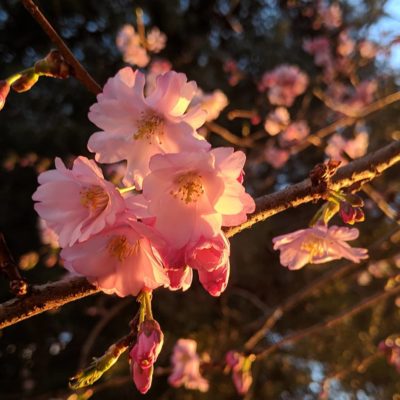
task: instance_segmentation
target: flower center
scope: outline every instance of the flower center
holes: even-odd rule
[[[325,241],[322,239],[315,236],[311,236],[301,244],[301,250],[303,250],[309,253],[312,259],[316,256],[320,257],[321,256],[325,253]]]
[[[134,253],[138,251],[140,245],[138,240],[134,245],[130,244],[127,239],[125,235],[119,235],[112,237],[108,243],[107,248],[111,256],[117,259],[121,262],[125,261],[129,257],[133,255]]]
[[[195,172],[189,172],[184,174],[177,177],[174,182],[177,186],[177,190],[171,190],[170,194],[175,198],[179,199],[187,204],[197,201],[204,192],[204,188],[201,177],[202,176]]]
[[[162,118],[158,115],[154,113],[150,112],[151,113],[142,113],[142,118],[138,121],[138,125],[137,132],[133,136],[134,140],[141,140],[139,139],[147,140],[151,144],[153,139],[156,137],[156,141],[157,139],[161,142],[160,138],[163,136],[164,126],[164,122]]]
[[[80,199],[81,203],[84,207],[89,209],[93,211],[96,211],[100,209],[104,209],[108,203],[109,197],[105,190],[100,186],[94,185],[87,188],[82,189],[80,192]]]

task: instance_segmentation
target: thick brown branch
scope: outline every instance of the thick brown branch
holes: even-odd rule
[[[75,300],[99,292],[83,278],[73,278],[73,279],[35,287],[30,295],[25,298],[12,300],[0,305],[0,329],[16,323],[39,313],[58,307]],[[279,192],[264,196],[256,199],[257,210],[254,214],[250,215],[248,221],[239,226],[227,229],[226,233],[229,238],[251,226],[291,207],[295,207],[301,204],[317,200],[323,197],[321,190],[312,186],[310,180],[306,180],[300,183],[289,187]],[[397,141],[372,154],[352,162],[338,170],[333,180],[333,188],[337,189],[349,186],[357,182],[370,180],[400,160],[400,141]]]
[[[379,302],[400,292],[400,285],[382,292],[381,291],[360,302],[353,307],[339,315],[316,324],[308,328],[296,332],[287,336],[256,355],[258,360],[266,357],[276,350],[287,344],[292,343],[314,334],[321,332],[322,330],[329,329],[340,324],[348,318],[352,317]]]
[[[315,201],[324,197],[325,193],[317,186],[312,185],[309,178],[297,184],[292,185],[285,189],[278,192],[260,197],[256,199],[256,209],[255,213],[251,214],[246,222],[238,226],[229,228],[225,230],[227,237],[231,237],[249,227],[289,208],[298,206],[302,204]],[[339,169],[332,180],[332,189],[336,190],[353,185],[358,182],[365,182],[373,179],[385,170],[400,161],[400,141],[396,141],[379,150],[364,157],[356,160]]]
[[[73,277],[55,282],[38,286],[33,286],[29,295],[23,298],[19,298],[13,299],[4,303],[0,306],[0,329],[4,328],[43,312],[56,308],[73,301],[99,292],[99,289],[88,283],[85,278],[77,277]]]
[[[95,94],[101,93],[102,89],[100,86],[92,77],[82,65],[75,57],[72,52],[68,47],[36,5],[32,0],[22,0],[24,6],[41,27],[50,39],[57,47],[66,61],[72,69],[72,75],[76,77],[89,91]]]

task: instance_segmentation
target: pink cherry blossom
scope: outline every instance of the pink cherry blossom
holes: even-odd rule
[[[88,143],[89,150],[96,153],[96,160],[102,163],[112,163],[127,159],[127,171],[124,181],[127,185],[134,184],[140,189],[144,177],[149,173],[149,160],[153,155],[161,153],[175,153],[183,151],[197,151],[201,149],[209,149],[210,144],[194,131],[204,123],[205,113],[199,109],[193,109],[189,112],[185,113],[196,91],[196,85],[194,81],[188,82],[184,74],[171,71],[157,77],[156,87],[148,96],[144,97],[145,76],[139,71],[134,71],[128,67],[119,71],[115,77],[109,79],[104,88],[103,92],[97,96],[97,103],[91,106],[88,118],[103,131],[92,134]]]
[[[182,152],[177,154],[154,155],[150,162],[151,173],[145,178],[143,185],[143,195],[149,202],[149,212],[157,216],[155,227],[174,249],[180,249],[191,242],[195,242],[202,237],[209,238],[216,236],[220,231],[222,225],[227,226],[237,225],[247,220],[247,213],[253,212],[255,207],[253,198],[246,193],[244,188],[238,181],[245,162],[245,154],[240,151],[234,152],[232,148],[217,148],[208,152],[202,151],[195,153]]]
[[[186,291],[191,285],[193,277],[193,270],[189,267],[185,266],[176,268],[169,268],[167,265],[166,270],[170,282],[168,288],[171,290],[179,290]]]
[[[137,65],[139,67],[145,67],[150,61],[150,59],[145,48],[142,46],[140,36],[136,33],[134,27],[126,23],[117,34],[116,43],[118,49],[122,52],[124,61],[129,64],[133,65]]]
[[[398,373],[400,373],[400,346],[399,344],[400,340],[399,335],[394,334],[390,336],[385,340],[380,342],[378,348],[381,351],[385,354],[387,358],[387,362],[395,367]]]
[[[347,31],[342,31],[339,35],[338,41],[338,45],[336,50],[339,55],[343,57],[349,57],[353,52],[355,48],[355,41],[349,36],[349,32]]]
[[[152,319],[143,321],[140,325],[136,343],[130,352],[129,356],[132,362],[136,362],[141,369],[146,369],[152,367],[154,363],[155,363],[162,348],[164,340],[164,335],[157,321]]]
[[[331,136],[325,149],[326,155],[333,160],[342,161],[342,164],[348,164],[348,156],[352,159],[358,158],[364,156],[367,151],[369,141],[369,137],[367,132],[361,130],[355,134],[354,139],[346,139],[341,135],[337,133]]]
[[[199,105],[201,109],[207,112],[206,121],[212,121],[218,118],[221,112],[229,103],[228,99],[224,93],[220,90],[216,90],[211,93],[205,93],[199,88],[190,106],[195,106]]]
[[[353,112],[357,112],[373,101],[376,92],[378,87],[377,83],[374,79],[369,81],[364,81],[357,85],[354,92],[349,99],[345,101],[347,107]]]
[[[114,226],[101,232],[85,241],[63,249],[61,253],[65,268],[74,273],[85,276],[89,281],[108,294],[116,294],[121,297],[131,295],[136,296],[143,288],[154,289],[160,286],[169,286],[169,280],[163,267],[159,254],[152,244],[156,244],[158,248],[162,246],[162,242],[151,228],[125,216],[117,221]]]
[[[152,61],[150,65],[146,76],[145,95],[148,96],[156,87],[157,76],[170,72],[172,68],[172,64],[168,60],[164,59],[157,59]]]
[[[306,121],[300,120],[301,121],[296,121],[290,124],[282,133],[279,137],[279,141],[282,147],[290,146],[295,144],[305,139],[309,134],[309,127]]]
[[[268,114],[264,124],[264,128],[266,132],[267,132],[272,136],[274,136],[281,132],[289,125],[290,121],[290,116],[288,110],[284,107],[278,107],[272,111]]]
[[[173,386],[178,387],[183,386],[188,389],[194,390],[198,390],[205,393],[209,388],[209,384],[207,380],[203,378],[200,372],[200,358],[196,351],[197,349],[197,345],[196,341],[189,339],[179,339],[174,347],[171,359],[173,370],[167,381]]]
[[[323,25],[324,25],[329,29],[335,29],[341,26],[342,24],[342,11],[339,4],[338,3],[334,3],[328,6],[324,6],[324,4],[320,3],[319,11],[320,17],[321,15]]]
[[[265,161],[270,164],[273,168],[278,169],[282,168],[290,158],[290,154],[288,150],[282,149],[275,146],[272,142],[268,142],[265,147],[263,152],[264,158]]]
[[[333,64],[333,57],[331,49],[331,44],[329,38],[324,36],[319,36],[312,39],[305,39],[303,45],[303,49],[308,53],[314,56],[314,63],[319,66],[324,67],[331,67]]]
[[[148,392],[151,386],[153,377],[154,367],[152,366],[149,368],[142,369],[137,363],[131,363],[131,373],[136,387],[139,391],[140,393],[144,394]]]
[[[230,245],[229,241],[222,232],[212,238],[207,238],[201,237],[195,244],[188,248],[186,255],[186,264],[199,271],[212,271],[225,265],[229,262],[230,249]]]
[[[358,49],[361,56],[362,57],[366,59],[371,59],[375,57],[378,51],[378,48],[376,44],[370,41],[366,40],[362,40],[358,45]]]
[[[237,351],[231,350],[226,355],[226,363],[228,368],[232,370],[232,377],[235,387],[239,395],[244,395],[248,392],[253,381],[251,370],[251,366],[254,359],[254,354],[247,357]]]
[[[259,85],[259,90],[262,91],[268,90],[268,98],[271,104],[289,107],[292,105],[296,97],[304,93],[309,83],[307,75],[296,66],[283,64],[277,67],[273,70],[264,74]]]
[[[156,27],[154,27],[147,33],[146,37],[147,47],[148,50],[154,53],[158,53],[163,49],[164,49],[166,44],[167,38],[167,36]]]
[[[35,209],[46,222],[50,228],[54,230],[59,237],[59,242],[62,247],[72,245],[78,241],[83,241],[107,227],[114,224],[118,215],[125,209],[124,200],[116,188],[110,183],[104,180],[101,170],[96,166],[95,162],[84,157],[78,157],[74,162],[72,170],[67,169],[58,157],[55,161],[56,169],[43,172],[39,176],[38,180],[40,185],[32,197],[36,202]]]
[[[315,226],[279,236],[273,239],[274,247],[275,250],[280,250],[280,261],[282,265],[287,267],[291,270],[296,270],[301,268],[308,263],[317,264],[339,259],[344,258],[348,259],[354,263],[358,263],[362,260],[368,258],[367,249],[350,247],[347,241],[355,240],[359,235],[358,229],[354,228],[341,227],[335,226],[315,225]]]
[[[52,248],[54,249],[58,249],[60,247],[59,242],[58,236],[54,231],[53,229],[49,228],[49,227],[44,219],[40,218],[38,220],[38,225],[40,236],[42,243],[48,245]]]
[[[200,282],[206,291],[212,296],[217,297],[221,295],[225,290],[227,286],[229,278],[230,272],[230,264],[228,258],[227,263],[211,271],[202,270],[198,270],[199,278]]]

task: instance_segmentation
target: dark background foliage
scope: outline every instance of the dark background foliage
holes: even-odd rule
[[[300,10],[317,2],[294,0],[259,0],[255,1],[199,0],[164,1],[92,0],[42,0],[40,6],[80,60],[101,85],[124,64],[114,44],[117,31],[124,23],[135,23],[135,7],[143,7],[146,26],[157,26],[168,35],[168,47],[160,54],[172,62],[174,69],[184,72],[205,90],[222,89],[230,99],[228,111],[236,108],[257,109],[263,117],[270,108],[265,97],[256,90],[256,84],[263,72],[283,63],[295,63],[309,73],[313,84],[317,84],[318,70],[302,48],[302,39],[316,34]],[[182,336],[197,339],[200,352],[207,351],[214,360],[222,360],[226,351],[242,347],[247,338],[260,326],[263,316],[293,293],[330,268],[338,268],[342,262],[307,267],[297,272],[291,272],[279,265],[278,253],[272,250],[271,238],[277,235],[307,226],[318,206],[309,205],[280,214],[232,239],[231,276],[229,288],[219,299],[211,298],[196,281],[189,291],[180,294],[158,289],[155,295],[155,316],[164,330],[166,341],[157,365],[167,367],[174,342]],[[46,267],[45,262],[48,250],[41,245],[31,196],[37,185],[37,171],[49,166],[56,155],[65,159],[81,154],[87,155],[86,141],[96,128],[87,120],[87,111],[95,99],[77,80],[62,81],[41,79],[34,89],[24,94],[11,93],[0,116],[0,227],[17,259],[31,251],[39,254],[39,263],[23,273],[31,283],[41,283],[61,278],[65,272],[60,266]],[[130,399],[141,398],[129,379],[127,356],[123,356],[116,366],[102,378],[103,385],[93,392],[87,391],[75,396],[67,388],[68,377],[74,374],[83,359],[82,353],[89,348],[88,339],[99,323],[106,323],[89,349],[88,358],[101,354],[112,343],[127,332],[129,321],[136,312],[135,298],[125,300],[99,294],[25,321],[0,332],[0,399]],[[255,380],[250,397],[256,399],[317,399],[324,376],[340,371],[374,352],[378,341],[400,330],[400,316],[395,301],[391,299],[334,328],[284,348],[254,366]],[[340,312],[384,286],[385,279],[373,279],[366,287],[359,284],[359,271],[367,269],[365,264],[354,274],[333,282],[285,315],[270,334],[259,345],[260,350],[286,334],[308,326]],[[49,51],[51,43],[18,0],[2,0],[0,7],[0,77],[4,78],[19,70],[30,66]],[[291,159],[282,170],[276,171],[260,160],[257,149],[250,151],[246,182],[248,190],[255,196],[277,190],[288,184],[303,179],[314,164],[324,159],[323,149],[310,148]],[[382,357],[363,374],[352,372],[332,385],[331,399],[389,399],[400,391],[398,376]],[[237,399],[230,377],[219,371],[205,371],[211,382],[210,391],[206,394],[168,387],[165,375],[154,379],[153,388],[145,398],[170,399]],[[384,14],[385,0],[342,1],[345,22],[360,39]],[[398,128],[400,105],[394,105],[368,118],[371,151],[397,137],[392,133]],[[366,222],[359,226],[362,233],[357,245],[369,247],[396,226],[369,201]],[[379,97],[396,90],[396,75],[383,60],[378,60],[361,71],[365,76],[379,78]],[[400,208],[398,166],[374,182],[374,186],[394,208]],[[330,122],[321,102],[313,97],[306,115],[313,131]],[[235,59],[245,75],[236,87],[230,86],[222,65],[229,59]],[[389,258],[398,251],[399,236],[392,244],[371,253],[371,259]],[[229,121],[224,112],[218,122],[239,134],[248,122],[241,120]],[[0,282],[0,300],[8,300],[7,284]],[[228,145],[221,138],[210,136],[214,145]],[[293,108],[302,106],[299,99]]]

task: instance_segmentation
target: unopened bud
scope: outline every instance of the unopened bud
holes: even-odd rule
[[[8,82],[4,80],[1,80],[0,83],[0,110],[3,109],[4,105],[5,105],[6,99],[8,95],[10,90],[10,86]]]
[[[364,213],[362,209],[358,207],[353,207],[351,203],[345,202],[341,202],[340,205],[339,215],[340,215],[344,223],[346,223],[352,225],[357,222],[361,222],[364,221],[365,217]]]
[[[11,86],[15,92],[20,93],[30,90],[34,84],[38,81],[39,77],[34,71],[35,70],[29,70],[31,71],[25,73],[11,85]]]
[[[55,78],[64,79],[68,78],[70,74],[70,67],[65,61],[61,53],[57,50],[52,50],[45,58],[36,62],[34,66],[34,69],[37,74]]]

